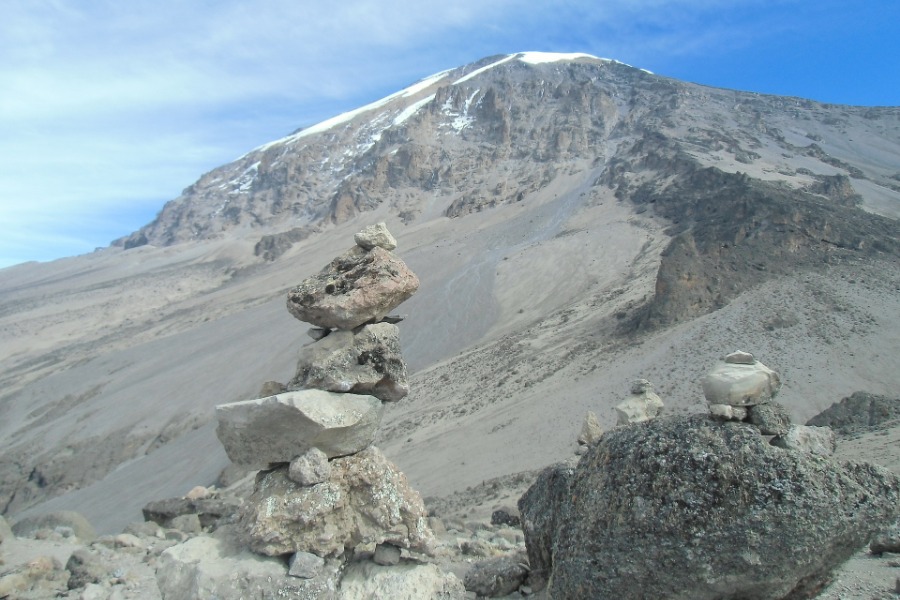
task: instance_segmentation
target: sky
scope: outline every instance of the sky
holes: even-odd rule
[[[524,51],[581,52],[618,60],[662,75],[707,85],[857,105],[900,105],[900,3],[896,0],[602,0],[469,0],[439,1],[346,0],[326,3],[312,0],[4,0],[0,32],[0,268],[31,260],[43,261],[90,252],[149,223],[163,206],[207,171],[231,161],[255,147],[397,91],[426,76],[489,56]]]

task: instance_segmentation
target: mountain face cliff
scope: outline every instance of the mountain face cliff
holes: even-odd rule
[[[397,252],[421,278],[420,292],[408,302],[403,342],[412,375],[410,395],[387,413],[379,444],[425,494],[448,494],[493,477],[544,466],[567,455],[586,409],[597,412],[606,427],[631,378],[650,378],[671,412],[693,412],[701,402],[694,382],[720,354],[742,347],[785,375],[781,399],[801,421],[857,390],[894,395],[900,382],[892,361],[900,335],[900,107],[853,107],[713,88],[668,79],[615,61],[580,55],[524,53],[493,57],[433,75],[384,99],[256,148],[235,161],[203,175],[140,230],[91,255],[0,271],[0,510],[9,516],[56,507],[80,510],[108,531],[136,517],[143,503],[212,482],[228,462],[213,433],[213,405],[256,397],[264,381],[291,379],[305,328],[284,311],[284,291],[320,269],[364,226],[385,220],[400,243]]]
[[[655,297],[633,325],[671,323],[711,311],[773,274],[788,273],[800,266],[872,253],[898,254],[896,222],[859,210],[860,206],[896,218],[896,204],[885,208],[883,198],[900,194],[900,166],[897,162],[900,109],[829,106],[806,100],[714,89],[672,80],[617,62],[580,55],[522,54],[495,57],[433,75],[392,96],[253,150],[235,162],[208,173],[166,206],[152,223],[117,243],[127,248],[143,244],[165,245],[226,234],[233,229],[281,229],[260,239],[256,252],[272,260],[311,230],[339,223],[382,206],[407,225],[443,215],[452,218],[522,201],[565,174],[598,175],[592,185],[614,188],[616,198],[668,220],[673,239],[663,255]]]

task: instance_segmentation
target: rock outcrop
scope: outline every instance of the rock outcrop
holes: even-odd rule
[[[880,467],[855,463],[838,464],[826,458],[773,447],[750,424],[722,422],[703,415],[664,418],[612,430],[587,451],[571,475],[558,468],[546,471],[520,501],[533,575],[551,575],[550,595],[561,598],[690,598],[700,600],[728,597],[752,600],[810,597],[827,582],[829,573],[896,517],[900,500],[900,479]]]
[[[853,434],[875,429],[891,421],[900,420],[900,399],[857,391],[809,420],[806,424],[810,426],[827,426],[844,435]]]

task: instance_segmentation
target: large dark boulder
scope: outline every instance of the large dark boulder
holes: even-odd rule
[[[828,458],[770,446],[754,425],[714,421],[704,415],[664,418],[617,428],[605,434],[581,459],[566,486],[558,468],[540,477],[519,503],[526,524],[537,507],[557,505],[552,519],[545,518],[542,526],[525,529],[529,557],[552,562],[549,592],[553,598],[614,598],[618,599],[659,598],[697,600],[811,598],[829,581],[829,573],[867,543],[876,532],[892,523],[900,510],[900,479],[883,468],[863,463],[839,463]]]

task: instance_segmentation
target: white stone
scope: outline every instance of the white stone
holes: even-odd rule
[[[664,405],[660,397],[651,391],[645,391],[638,394],[633,394],[615,407],[617,415],[617,426],[627,425],[633,423],[644,422],[654,418],[660,413]]]
[[[751,365],[756,362],[753,354],[743,351],[736,351],[726,355],[725,360],[726,363],[735,364],[746,364]]]
[[[395,600],[463,600],[466,596],[466,591],[461,581],[452,573],[443,571],[433,564],[406,563],[388,567],[377,565],[369,561],[361,561],[350,564],[346,569],[340,588],[339,600],[366,600],[380,598]]]
[[[828,427],[823,427],[796,425],[791,425],[786,434],[772,439],[772,445],[786,449],[824,456],[831,456],[836,448],[836,437],[834,431]]]
[[[394,250],[397,246],[396,240],[388,230],[385,222],[381,222],[369,226],[354,235],[354,240],[357,245],[366,250],[370,250],[375,247],[380,247],[388,251]]]
[[[329,458],[357,453],[372,443],[383,412],[382,403],[376,397],[365,395],[339,394],[318,390],[299,390],[259,399],[220,405],[215,408],[219,424],[216,432],[230,459],[236,464],[253,469],[265,468],[274,463],[288,463],[313,447],[320,448]]]
[[[579,444],[589,445],[599,440],[603,433],[603,430],[595,413],[591,411],[587,411],[579,434],[577,440]]]
[[[717,418],[736,421],[742,421],[747,417],[748,413],[746,408],[733,406],[725,404],[710,404],[709,407],[710,415]]]
[[[779,375],[760,362],[749,364],[730,363],[722,362],[712,369],[701,381],[704,395],[709,404],[725,404],[735,406],[749,406],[762,403],[774,397],[780,388],[781,384]]]

